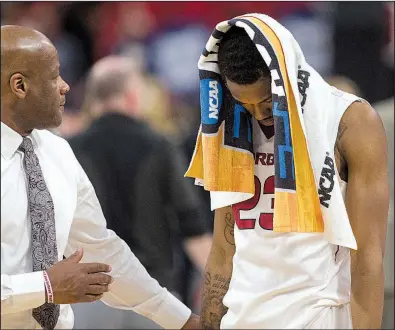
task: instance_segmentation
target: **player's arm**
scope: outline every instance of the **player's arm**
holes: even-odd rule
[[[214,230],[212,248],[207,263],[204,276],[203,295],[201,314],[202,329],[219,329],[221,320],[227,310],[222,301],[228,290],[232,272],[232,262],[235,251],[234,230],[234,220],[231,206],[215,210],[214,223]]]
[[[357,251],[351,249],[351,308],[353,325],[354,329],[380,329],[382,317],[384,294],[383,256],[384,252],[389,201],[389,186],[387,168],[387,144],[385,132],[380,117],[371,106],[365,103],[354,102],[344,115],[339,127],[338,147],[341,154],[347,162],[348,170],[348,182],[346,196],[346,206],[348,214],[358,247]]]

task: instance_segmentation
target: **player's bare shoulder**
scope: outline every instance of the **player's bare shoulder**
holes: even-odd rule
[[[356,159],[363,156],[358,153],[360,153],[362,148],[368,150],[382,147],[382,143],[386,145],[386,137],[383,123],[379,115],[373,107],[367,101],[356,101],[350,105],[343,115],[339,124],[335,147],[335,149],[340,155],[342,159],[348,163],[352,159]]]

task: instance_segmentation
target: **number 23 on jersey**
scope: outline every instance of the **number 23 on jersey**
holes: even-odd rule
[[[233,211],[236,224],[239,230],[254,229],[256,225],[257,219],[260,227],[266,230],[273,230],[274,195],[275,182],[275,177],[273,176],[268,177],[262,185],[258,177],[254,175],[255,191],[254,196],[249,200],[233,205]],[[265,202],[269,205],[259,205],[259,202],[264,195],[270,198],[265,198]],[[263,211],[256,210],[257,207]],[[268,195],[273,195],[271,199]],[[255,214],[255,217],[252,215]]]

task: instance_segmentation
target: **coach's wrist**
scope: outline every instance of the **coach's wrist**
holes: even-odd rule
[[[54,301],[54,297],[50,280],[48,275],[46,271],[44,271],[43,274],[45,290],[45,302],[49,303],[53,303]]]

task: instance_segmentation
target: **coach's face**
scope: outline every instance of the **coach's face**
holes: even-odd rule
[[[59,73],[59,63],[58,54],[55,47],[49,42],[43,42],[38,49],[31,54],[31,59],[25,59],[28,69],[26,74],[20,74],[20,80],[22,84],[19,97],[20,99],[19,108],[21,108],[20,114],[23,118],[25,127],[40,129],[44,129],[57,127],[61,124],[65,101],[66,101],[65,95],[70,89],[67,83],[61,77]]]
[[[42,50],[42,67],[35,79],[33,90],[30,96],[35,107],[32,112],[37,114],[37,119],[35,128],[45,128],[58,127],[62,121],[62,115],[64,111],[64,107],[66,100],[65,96],[71,87],[61,78],[59,70],[60,66],[57,51],[53,45],[46,43]]]
[[[270,78],[262,78],[254,83],[245,85],[240,85],[233,82],[226,78],[226,83],[229,90],[235,100],[241,103],[244,108],[263,125],[268,126],[272,126],[274,122],[272,111],[272,103],[271,82]]]

